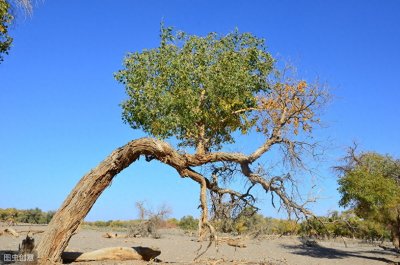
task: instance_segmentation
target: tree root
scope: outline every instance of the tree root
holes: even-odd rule
[[[215,247],[217,252],[218,252],[218,238],[214,227],[207,221],[202,224],[202,228],[200,231],[199,241],[203,241],[204,235],[205,237],[205,231],[204,227],[207,227],[209,235],[209,238],[208,243],[205,249],[201,252],[200,251],[203,247],[202,243],[199,248],[196,252],[197,252],[197,256],[194,259],[194,261],[196,261],[203,255],[207,252],[212,245],[213,241],[215,243]]]

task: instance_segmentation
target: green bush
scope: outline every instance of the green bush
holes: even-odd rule
[[[114,220],[116,221],[111,221],[109,224],[110,227],[115,228],[123,228],[128,226],[128,222],[126,221]]]
[[[194,218],[193,216],[189,215],[181,218],[179,222],[179,226],[181,229],[188,230],[194,230],[198,229],[198,226],[199,220]]]
[[[55,212],[54,211],[44,212],[41,209],[37,208],[25,210],[20,210],[13,208],[8,208],[6,209],[0,209],[0,220],[2,221],[9,222],[24,223],[41,224],[45,224],[49,223]]]
[[[349,237],[373,241],[378,240],[390,239],[390,230],[383,224],[376,222],[362,219],[356,216],[350,211],[341,214],[335,213],[332,214],[327,217],[319,217],[318,219],[312,218],[301,223],[299,232],[301,235],[323,237]]]

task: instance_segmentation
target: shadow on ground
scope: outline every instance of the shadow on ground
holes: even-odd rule
[[[381,256],[384,255],[393,255],[393,253],[388,251],[383,250],[381,251],[377,250],[369,251],[347,251],[339,250],[319,245],[312,246],[302,245],[295,245],[281,244],[282,247],[286,249],[290,249],[292,254],[307,256],[316,258],[321,259],[343,259],[349,257],[354,257],[362,259],[372,260],[379,261],[391,264],[400,264],[398,261],[391,260]]]

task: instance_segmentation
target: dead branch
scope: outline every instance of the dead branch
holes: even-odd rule
[[[246,248],[247,246],[247,245],[240,241],[232,240],[231,240],[227,242],[227,245],[237,248]]]
[[[247,246],[244,242],[244,240],[243,239],[239,237],[239,238],[224,237],[220,237],[219,239],[218,237],[218,243],[225,243],[230,246],[232,246],[236,248],[246,248]]]
[[[27,235],[33,235],[45,232],[45,230],[22,230],[17,232],[22,233],[27,233]]]
[[[126,238],[129,236],[125,235],[119,235],[116,233],[108,233],[108,232],[102,235],[103,238]]]

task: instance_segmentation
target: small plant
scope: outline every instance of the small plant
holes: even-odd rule
[[[168,206],[164,204],[165,205],[160,206],[158,210],[154,212],[147,207],[145,205],[143,201],[139,201],[141,202],[136,202],[136,207],[138,210],[140,219],[138,223],[131,224],[128,228],[128,237],[147,237],[151,236],[154,238],[159,238],[161,237],[158,231],[161,228],[166,226],[166,220],[168,216],[172,211]]]

